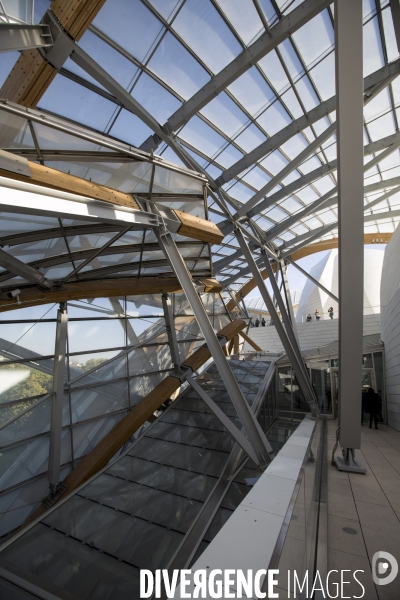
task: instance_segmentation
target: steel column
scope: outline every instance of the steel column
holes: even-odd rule
[[[365,470],[354,462],[354,452],[361,447],[361,405],[363,338],[363,277],[364,233],[363,168],[363,62],[362,1],[335,0],[335,34],[337,114],[338,194],[339,232],[339,381],[340,442],[345,460],[335,459],[339,469],[365,472]]]
[[[177,340],[174,321],[174,317],[171,297],[166,294],[162,294],[162,302],[169,346],[173,363],[176,367],[180,367],[181,361]]]
[[[284,261],[282,259],[279,264],[283,285],[289,316],[297,343],[300,348],[297,326],[294,314],[289,284],[287,274],[287,267]]]
[[[305,375],[302,366],[302,357],[300,362],[287,336],[275,307],[267,289],[263,278],[241,231],[236,229],[236,236],[241,247],[257,286],[262,296],[273,321],[286,353],[294,370],[300,387],[310,407],[313,414],[317,412],[318,408],[310,381]]]
[[[177,277],[192,309],[229,395],[250,442],[254,449],[258,458],[257,463],[263,465],[270,462],[270,453],[272,449],[241,391],[228,363],[202,303],[195,289],[190,273],[171,236],[168,232],[155,229],[155,233],[162,249]]]
[[[277,283],[269,260],[264,251],[262,250],[261,252],[271,285],[281,314],[281,318],[283,322],[287,336],[292,347],[293,351],[296,355],[299,364],[303,372],[305,378],[308,382],[308,375],[301,353],[300,345],[287,311]],[[277,273],[279,272],[277,267]]]
[[[210,409],[230,434],[246,453],[256,464],[258,461],[258,457],[249,441],[237,427],[233,423],[205,391],[191,376],[187,376],[186,379],[195,391],[207,405]]]
[[[51,490],[53,494],[56,492],[59,482],[61,458],[61,444],[63,403],[64,387],[66,370],[65,367],[68,319],[66,305],[61,303],[57,315],[57,321],[55,351],[54,363],[53,386],[51,417],[50,439],[49,452],[49,464],[48,477]]]

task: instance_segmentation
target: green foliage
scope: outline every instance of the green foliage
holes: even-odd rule
[[[7,390],[0,395],[0,402],[7,402],[39,395],[51,392],[53,379],[52,375],[47,374],[23,364],[5,364],[0,366],[0,378],[3,371],[16,371],[20,370],[29,371],[30,373],[28,377]]]
[[[87,360],[85,364],[83,364],[81,368],[85,372],[86,372],[94,368],[99,366],[107,360],[108,359],[100,358],[94,358]]]

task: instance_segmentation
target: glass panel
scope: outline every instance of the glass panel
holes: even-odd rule
[[[34,476],[47,471],[49,437],[46,435],[41,437],[11,448],[7,450],[3,450],[0,463],[0,490],[3,490]],[[62,441],[61,464],[65,464],[71,460],[71,452],[70,445],[69,430],[64,430],[62,436]]]
[[[55,333],[56,326],[55,322],[47,322],[41,323],[40,321],[36,323],[17,323],[3,324],[1,327],[1,344],[4,350],[9,354],[13,354],[17,358],[40,358],[40,356],[54,355]],[[41,314],[45,316],[45,309]],[[40,340],[40,344],[38,347],[38,340]],[[50,308],[46,310],[50,313]],[[40,349],[40,354],[36,353]]]
[[[39,102],[39,107],[52,112],[57,105],[57,114],[81,123],[98,131],[104,131],[116,110],[115,104],[86,88],[59,74],[55,78]]]
[[[131,600],[133,596],[139,597],[140,593],[139,580],[139,570],[123,562],[118,562],[113,558],[71,537],[66,536],[58,531],[50,530],[48,526],[39,523],[6,552],[5,558],[11,562],[21,570],[22,574],[26,571],[44,579],[64,590],[84,600],[90,600],[100,587],[106,590],[120,600]],[[114,577],[117,568],[120,577]]]
[[[171,33],[168,32],[163,38],[157,50],[149,62],[148,67],[181,96],[186,100],[190,98],[194,93],[209,81],[210,78],[208,74]]]
[[[27,121],[21,117],[9,113],[5,111],[0,110],[0,148],[34,148],[34,144]],[[4,72],[4,79],[8,76],[19,55],[14,53],[4,53],[3,51],[0,70],[0,81],[2,77],[3,69],[10,67],[10,68],[6,74]]]
[[[364,354],[363,357],[363,367],[366,368],[373,368],[372,355],[370,354]]]
[[[186,0],[176,19],[174,20],[173,27],[182,38],[183,40],[187,42],[196,54],[210,69],[214,73],[218,73],[238,55],[242,49],[240,45],[211,2],[205,2],[199,3],[195,0]]]
[[[86,388],[82,390],[71,393],[71,405],[72,419],[73,423],[82,421],[123,409],[127,409],[129,406],[127,382],[123,381],[95,388]]]
[[[68,322],[69,352],[80,352],[88,350],[92,350],[115,347],[121,347],[125,345],[125,330],[123,321],[109,321]]]
[[[43,395],[52,391],[53,379],[52,369],[47,368],[47,363],[51,363],[54,361],[38,361],[33,367],[28,363],[6,364],[0,365],[0,404],[30,397]]]
[[[118,414],[107,418],[94,421],[86,424],[78,425],[73,428],[73,450],[75,459],[80,458],[86,454],[95,447],[106,434],[120,421],[124,414]]]
[[[120,45],[129,53],[140,61],[144,60],[155,40],[163,28],[159,20],[138,0],[131,0],[128,4],[123,0],[108,0],[93,21],[93,25],[99,29]]]
[[[22,439],[44,433],[50,430],[51,404],[51,398],[48,398],[30,410],[0,431],[0,446],[8,445]]]
[[[34,600],[39,598],[39,596],[34,595],[22,589],[3,579],[0,579],[0,595],[5,598],[13,598],[13,600]]]

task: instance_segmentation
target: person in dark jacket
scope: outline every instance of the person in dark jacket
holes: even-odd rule
[[[257,318],[255,322],[255,327],[259,327],[260,323],[259,319]]]
[[[265,327],[266,323],[265,319],[263,317],[261,321],[261,326],[264,327]]]
[[[369,427],[372,428],[372,422],[374,419],[375,425],[375,429],[378,429],[377,425],[379,412],[380,412],[380,400],[378,394],[370,387],[368,391],[367,398],[367,404],[369,409],[370,415],[370,422]]]

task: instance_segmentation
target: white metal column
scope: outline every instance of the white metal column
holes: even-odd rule
[[[49,470],[48,474],[49,482],[52,493],[56,492],[59,483],[61,456],[62,418],[63,408],[63,400],[65,377],[65,366],[67,335],[67,325],[68,319],[66,305],[61,303],[57,315],[57,324],[54,363],[53,386],[51,417],[50,439],[49,452]]]
[[[361,447],[361,411],[363,332],[363,258],[364,248],[363,163],[363,69],[362,0],[335,0],[335,12],[336,98],[337,124],[338,192],[339,232],[339,390],[340,442],[343,452],[343,460],[337,457],[336,462],[339,469],[358,472],[365,472],[362,466],[354,462],[354,452]]]

